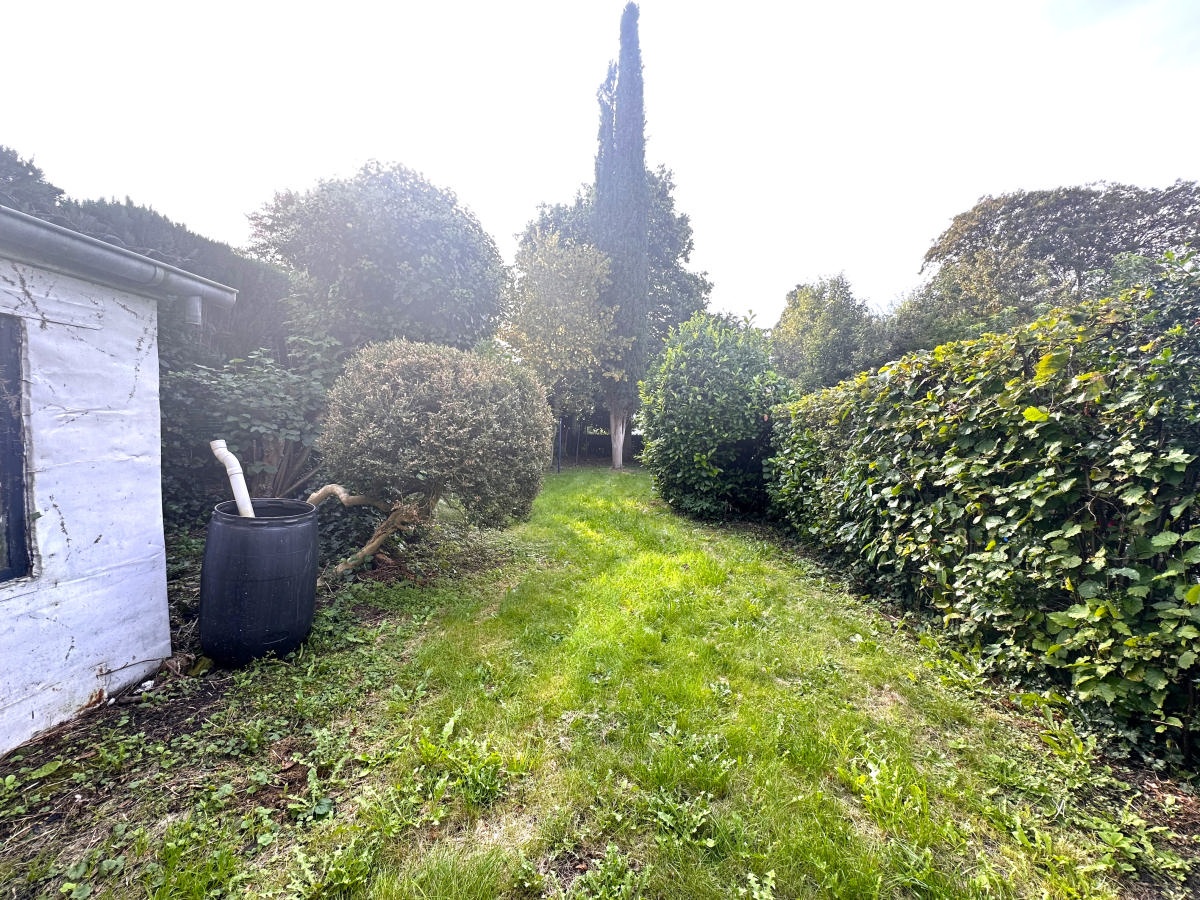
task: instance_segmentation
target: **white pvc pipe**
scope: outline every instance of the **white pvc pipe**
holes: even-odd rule
[[[225,440],[215,440],[210,442],[210,447],[218,460],[225,466],[231,485],[240,516],[254,518],[255,515],[241,466],[236,458],[227,448]]]

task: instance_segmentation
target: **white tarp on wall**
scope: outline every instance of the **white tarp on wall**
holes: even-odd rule
[[[154,672],[171,652],[166,591],[160,479],[159,381],[157,355],[157,305],[152,300],[0,257],[0,314],[16,315],[24,323],[25,429],[33,570],[30,576],[0,583],[0,753]]]

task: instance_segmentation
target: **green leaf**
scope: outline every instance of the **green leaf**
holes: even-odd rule
[[[1081,697],[1096,696],[1108,703],[1112,703],[1116,698],[1116,692],[1112,684],[1102,681],[1096,683],[1095,687],[1089,691],[1079,691]]]
[[[1195,661],[1197,654],[1193,651],[1188,650],[1181,654],[1180,655],[1177,662],[1178,667],[1182,670],[1190,668]]]
[[[1035,369],[1035,380],[1044,381],[1060,371],[1070,358],[1070,350],[1060,350],[1060,351],[1048,353],[1041,357]]]
[[[1163,457],[1163,461],[1171,463],[1181,463],[1186,465],[1194,460],[1195,456],[1191,454],[1179,447],[1175,447]]]
[[[1151,667],[1146,670],[1144,677],[1145,682],[1152,688],[1156,690],[1160,690],[1166,687],[1168,680],[1165,674],[1162,670],[1155,667]]]
[[[1030,422],[1040,422],[1048,420],[1050,417],[1048,413],[1038,407],[1030,406],[1023,411],[1023,415],[1026,420]]]
[[[30,774],[29,779],[34,780],[44,778],[54,773],[63,765],[63,761],[57,759],[43,765]]]
[[[1136,485],[1125,490],[1119,495],[1122,501],[1129,505],[1134,505],[1140,502],[1146,496],[1146,488],[1140,485]]]
[[[1165,531],[1150,537],[1151,544],[1158,550],[1164,550],[1170,548],[1180,541],[1180,534],[1170,531]]]
[[[1177,518],[1189,507],[1195,502],[1195,495],[1189,495],[1178,502],[1171,507],[1170,514],[1172,518]]]

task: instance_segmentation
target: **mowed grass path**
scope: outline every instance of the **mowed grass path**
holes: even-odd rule
[[[237,675],[223,705],[184,736],[128,753],[90,803],[97,824],[57,843],[25,837],[0,856],[0,871],[53,891],[88,889],[84,896],[460,898],[521,897],[1116,897],[1133,884],[1136,896],[1183,894],[1169,838],[1136,814],[1120,784],[1096,764],[1091,746],[1050,716],[1018,716],[987,700],[981,679],[846,594],[843,588],[764,531],[712,528],[676,516],[652,496],[645,473],[587,469],[549,477],[530,521],[459,551],[492,554],[489,565],[424,587],[363,584],[344,589],[322,615],[310,647],[295,661],[262,663]],[[115,727],[103,733],[101,747],[122,739]]]

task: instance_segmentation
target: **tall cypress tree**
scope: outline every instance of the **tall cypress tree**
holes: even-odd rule
[[[595,232],[598,247],[611,259],[610,279],[600,301],[613,310],[615,336],[605,367],[605,401],[609,411],[613,468],[622,468],[624,440],[629,420],[638,399],[638,381],[645,375],[649,333],[649,192],[645,163],[645,125],[642,68],[637,26],[638,6],[630,2],[624,10],[621,22],[619,57],[599,91],[600,115],[599,145],[596,159]]]

